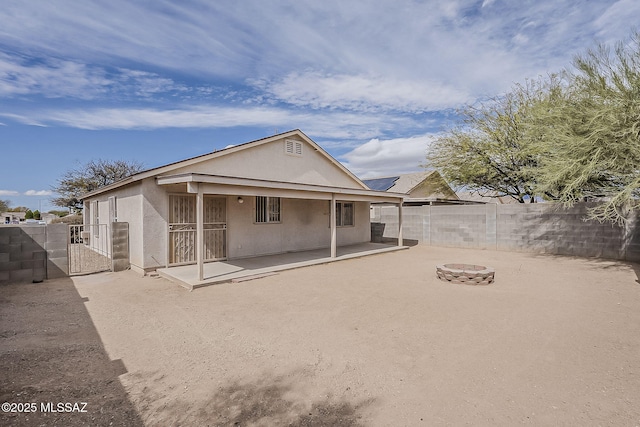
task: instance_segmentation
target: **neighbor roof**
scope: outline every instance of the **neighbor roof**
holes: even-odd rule
[[[398,193],[403,193],[408,194],[417,186],[425,180],[425,179],[436,171],[432,170],[433,171],[428,171],[405,174],[388,177],[375,178],[363,180],[363,181],[371,190],[386,191],[392,191]]]

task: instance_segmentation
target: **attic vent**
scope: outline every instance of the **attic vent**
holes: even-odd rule
[[[302,142],[293,140],[285,140],[285,153],[291,155],[298,156],[302,156],[303,152],[303,146]]]

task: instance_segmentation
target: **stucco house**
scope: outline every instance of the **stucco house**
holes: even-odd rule
[[[143,273],[161,268],[189,264],[198,265],[202,281],[202,264],[214,261],[325,248],[330,248],[334,258],[338,246],[370,242],[371,236],[369,213],[371,203],[382,202],[396,204],[401,214],[402,194],[373,191],[299,129],[230,147],[142,172],[83,196],[85,225],[108,224],[116,221],[129,223],[129,253],[131,269]],[[92,241],[106,237],[91,236]]]
[[[25,220],[26,213],[24,212],[3,212],[2,215],[2,219],[4,224],[18,224],[23,221]]]

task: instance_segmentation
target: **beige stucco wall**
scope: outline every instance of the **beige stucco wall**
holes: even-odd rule
[[[168,261],[168,250],[167,246],[168,238],[168,214],[169,210],[168,203],[168,194],[166,190],[156,184],[154,178],[149,178],[142,181],[141,190],[143,195],[142,202],[142,217],[144,234],[143,237],[143,265],[146,270],[153,269],[166,266]]]
[[[322,200],[292,199],[281,199],[281,223],[254,224],[255,212],[255,197],[244,197],[245,203],[239,204],[236,197],[229,197],[227,201],[228,254],[229,258],[237,258],[330,247],[331,238],[330,225],[330,202]],[[355,202],[355,226],[339,227],[337,231],[338,245],[345,245],[366,242],[370,241],[369,204],[365,202]]]
[[[107,224],[109,220],[109,205],[108,198],[112,196],[116,196],[117,210],[117,220],[120,222],[126,222],[130,223],[129,232],[130,260],[132,268],[137,269],[143,269],[144,264],[144,260],[142,216],[142,203],[143,197],[141,193],[141,187],[138,183],[130,186],[122,187],[112,192],[85,200],[90,203],[98,200],[99,208],[99,221],[103,224]],[[85,218],[85,225],[92,219]]]
[[[227,196],[227,254],[229,259],[329,247],[331,238],[330,227],[330,202],[325,200],[289,199],[281,199],[281,222],[272,224],[254,224],[255,212],[255,197],[243,196],[244,203],[238,203],[237,196]],[[130,223],[130,259],[132,268],[138,272],[147,271],[166,266],[168,261],[168,191],[156,184],[154,179],[150,178],[136,185],[123,187],[88,201],[99,200],[101,224],[108,220],[108,196],[117,196],[118,221]],[[339,227],[337,231],[338,246],[370,241],[369,202],[355,202],[355,226]]]
[[[306,184],[332,186],[347,188],[361,189],[361,186],[341,169],[319,152],[311,145],[299,139],[295,140],[303,142],[303,155],[299,157],[286,154],[284,148],[284,139],[282,139],[233,153],[227,154],[215,159],[172,171],[171,174],[190,173],[197,173],[228,176]]]

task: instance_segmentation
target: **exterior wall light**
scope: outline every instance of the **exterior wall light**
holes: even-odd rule
[[[237,200],[239,204],[242,204],[244,201],[242,197],[238,197]]]

